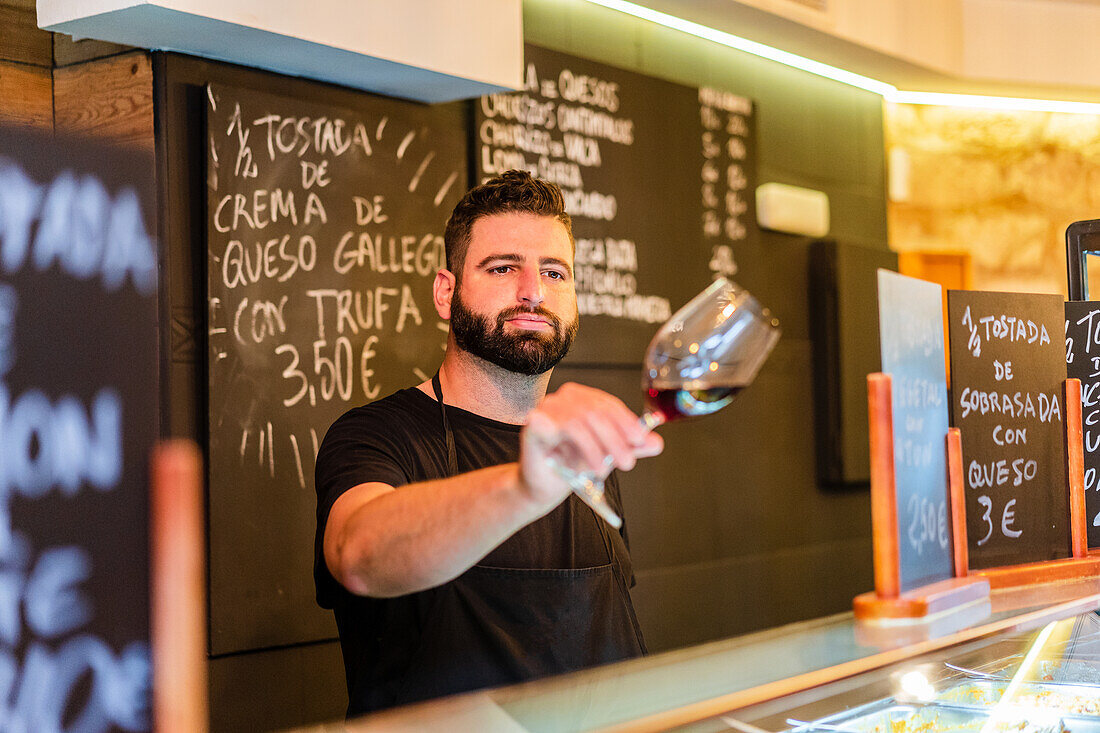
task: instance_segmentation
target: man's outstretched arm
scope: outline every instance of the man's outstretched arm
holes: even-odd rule
[[[580,450],[586,467],[601,474],[608,470],[603,457],[611,455],[614,467],[629,471],[639,457],[656,455],[664,446],[660,438],[638,425],[637,417],[616,398],[601,390],[569,384],[550,395],[530,415],[521,435],[520,462],[495,466],[444,479],[408,484],[399,490],[382,483],[363,483],[345,492],[333,503],[324,532],[324,557],[331,574],[351,592],[364,596],[393,597],[444,584],[467,570],[516,531],[551,511],[569,494],[569,487],[546,466],[544,446],[569,438]]]

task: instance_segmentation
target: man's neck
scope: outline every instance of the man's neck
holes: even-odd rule
[[[448,343],[448,348],[439,372],[440,380],[445,404],[454,406],[497,421],[513,424],[524,424],[528,412],[540,402],[546,393],[552,370],[540,375],[529,376],[504,369],[463,351]],[[434,398],[434,391],[430,380],[419,385],[419,389]]]

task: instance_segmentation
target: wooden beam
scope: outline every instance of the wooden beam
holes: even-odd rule
[[[47,68],[0,61],[0,123],[32,127],[50,132],[53,128],[53,102],[51,94],[51,70]]]
[[[9,0],[0,0],[0,61],[11,61],[50,68],[53,64],[52,47],[52,34],[37,27],[35,7],[17,4]]]
[[[54,90],[55,128],[57,132],[69,132],[87,135],[153,152],[154,144],[153,115],[153,77],[150,56],[144,50],[54,70]]]

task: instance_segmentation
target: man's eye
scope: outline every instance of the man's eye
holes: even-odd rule
[[[513,269],[511,265],[501,265],[490,269],[489,272],[495,274],[505,274]]]
[[[563,280],[565,279],[565,275],[560,272],[551,270],[552,271],[546,271],[544,274],[552,279]]]

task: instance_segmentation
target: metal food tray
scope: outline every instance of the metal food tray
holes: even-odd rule
[[[935,731],[952,731],[980,733],[990,721],[989,710],[936,704],[902,705],[886,700],[878,702],[815,721],[804,723],[788,729],[788,733],[931,733]],[[1031,710],[1025,714],[1008,716],[1018,724],[999,725],[991,728],[994,733],[1060,733],[1100,733],[1100,719],[1063,716],[1054,711],[1038,712]]]
[[[1100,717],[1100,689],[1085,685],[1024,683],[1018,687],[1014,705],[1032,709],[1050,709],[1064,715],[1091,717]],[[949,705],[972,708],[987,708],[1000,702],[1009,685],[1008,681],[992,680],[970,680],[954,685],[936,696],[936,702]]]
[[[1100,661],[1076,659],[1040,659],[1037,664],[1036,670],[1026,681],[1030,683],[1100,687]],[[1018,671],[1023,655],[1016,654],[988,663],[968,668],[952,667],[963,674],[975,677],[987,677],[1005,680],[1011,679]]]
[[[1100,615],[1094,614],[1085,615],[1077,619],[1071,637],[1066,641],[1049,648],[1046,654],[1039,658],[1035,676],[1026,682],[1100,686]],[[997,658],[993,661],[977,664],[963,660],[952,660],[964,667],[969,667],[975,672],[996,677],[1011,678],[1017,671],[1025,656],[1017,651],[1022,639],[1007,640],[983,650],[983,655],[988,655],[992,652]],[[1005,654],[998,653],[998,647],[1004,648]]]
[[[1100,692],[1094,688],[1100,685],[1100,662],[1088,661],[1077,659],[1068,659],[1066,660],[1040,660],[1039,665],[1039,670],[1042,680],[1062,684],[1093,686],[1092,694],[1100,697]]]
[[[931,733],[935,731],[951,731],[980,733],[989,723],[990,717],[988,712],[957,707],[934,705],[898,705],[894,704],[874,713],[853,717],[849,715],[835,716],[790,728],[788,733]],[[991,729],[997,733],[1008,733],[1013,730],[1022,733],[1100,733],[1100,721],[1067,717],[1052,714],[1047,716],[1030,716],[1026,724],[997,727]]]

